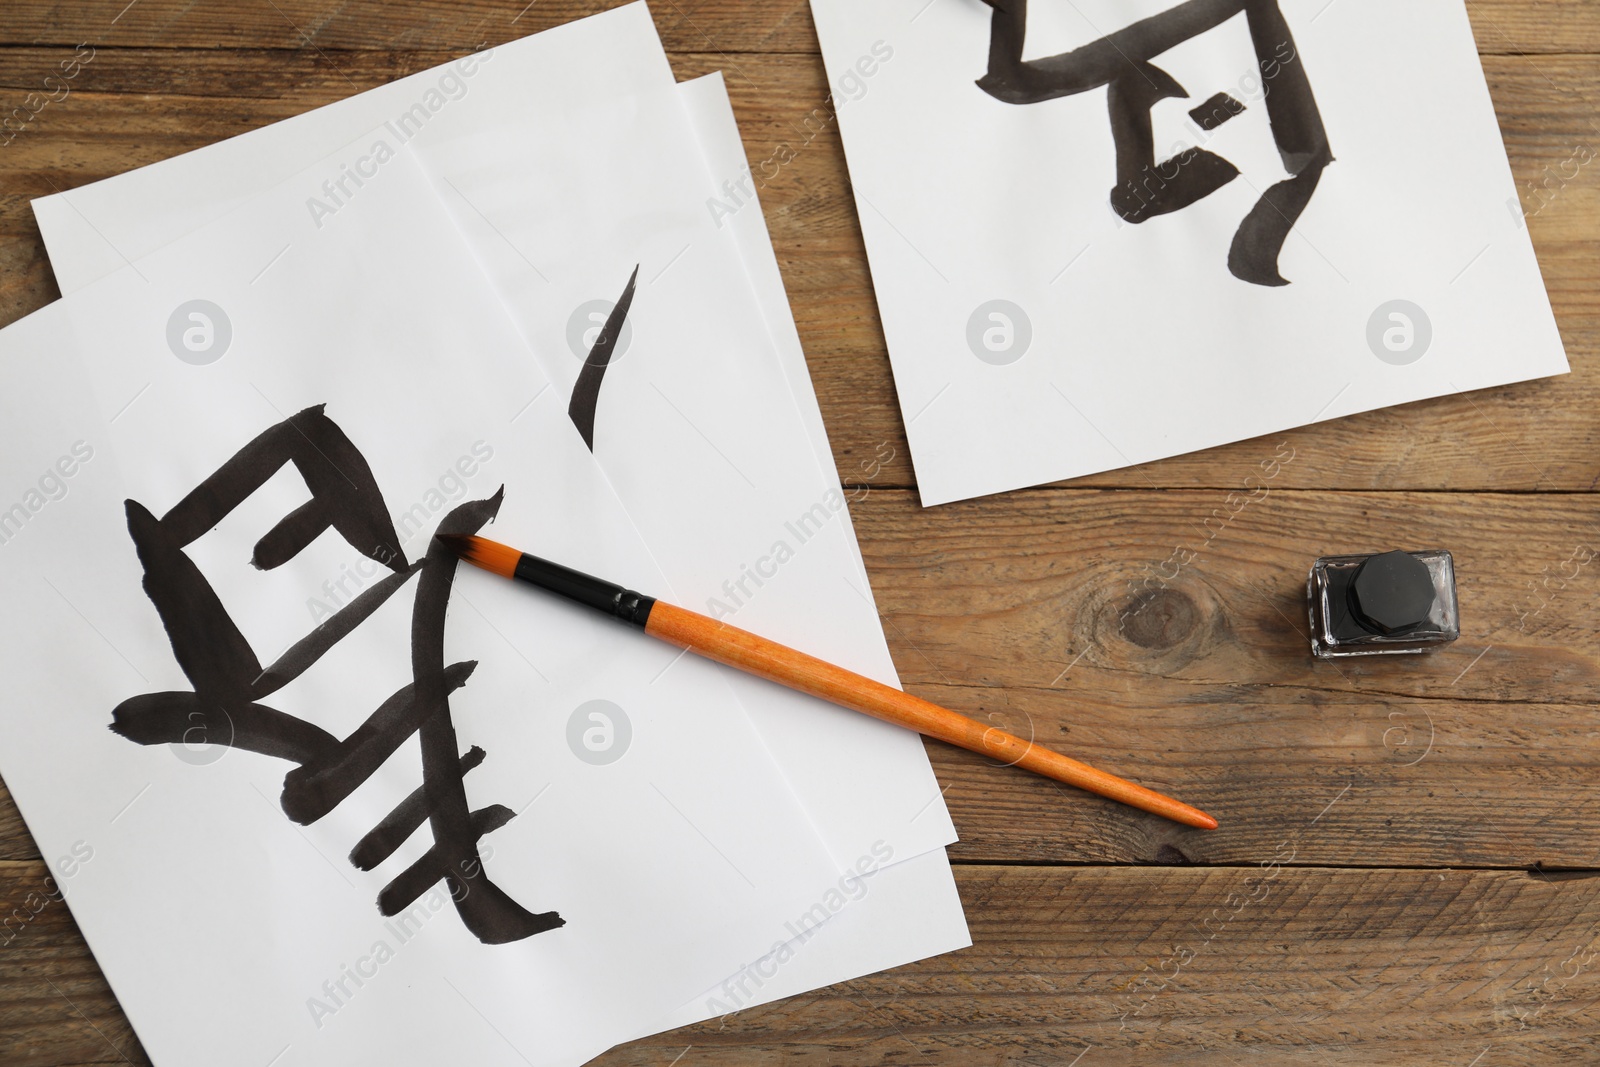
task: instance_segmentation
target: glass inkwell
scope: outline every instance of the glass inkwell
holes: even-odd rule
[[[1326,557],[1315,562],[1307,581],[1313,654],[1321,659],[1365,655],[1421,653],[1456,641],[1460,633],[1456,585],[1451,554],[1443,550]]]

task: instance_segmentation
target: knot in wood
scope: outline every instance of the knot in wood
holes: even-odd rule
[[[1140,647],[1159,651],[1173,648],[1190,637],[1199,625],[1200,609],[1188,595],[1172,589],[1159,589],[1138,594],[1122,611],[1121,632],[1128,641]]]

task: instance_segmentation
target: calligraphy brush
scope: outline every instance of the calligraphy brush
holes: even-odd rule
[[[1218,821],[1198,809],[853,672],[706,616],[655,599],[481,537],[440,534],[436,538],[459,557],[497,575],[529,583],[640,627],[649,635],[712,660],[796,690],[1044,776],[1193,827],[1215,830]]]

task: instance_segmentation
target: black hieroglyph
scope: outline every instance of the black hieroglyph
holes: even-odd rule
[[[1158,164],[1155,159],[1151,112],[1158,101],[1190,95],[1172,76],[1151,62],[1156,56],[1244,14],[1266,91],[1265,102],[1274,139],[1289,178],[1269,187],[1237,229],[1228,257],[1229,270],[1243,281],[1266,286],[1286,285],[1277,261],[1290,230],[1308,205],[1333,155],[1307,73],[1277,0],[1188,0],[1069,52],[1029,61],[1022,60],[1028,0],[983,0],[993,8],[988,74],[976,83],[993,97],[1012,104],[1031,104],[1106,87],[1116,155],[1117,184],[1111,191],[1111,205],[1121,218],[1134,224],[1190,206],[1239,177],[1236,166],[1206,149],[1192,147]],[[1196,109],[1198,126],[1211,130],[1244,110],[1244,104],[1220,93]]]
[[[594,426],[598,401],[603,378],[615,354],[635,293],[639,268],[637,264],[621,297],[616,304],[587,355],[584,366],[575,384],[569,403],[568,414],[590,451],[594,451]]]
[[[343,431],[316,405],[261,433],[159,519],[133,499],[125,502],[129,530],[144,570],[144,586],[194,691],[151,693],[127,700],[114,710],[112,731],[143,745],[179,743],[195,736],[232,737],[231,746],[296,763],[285,779],[280,803],[291,821],[309,826],[332,811],[375,773],[413,733],[421,736],[422,784],[356,844],[349,859],[358,869],[371,870],[394,854],[426,822],[433,845],[381,891],[377,901],[384,916],[398,915],[443,879],[467,929],[485,944],[512,943],[565,924],[556,912],[530,913],[490,880],[479,853],[479,839],[510,821],[514,812],[500,805],[470,810],[463,779],[486,755],[476,746],[461,756],[451,714],[449,695],[468,682],[476,662],[444,663],[446,611],[457,565],[456,555],[431,542],[424,559],[408,563],[369,464]],[[392,570],[264,668],[205,576],[184,551],[288,464],[294,464],[312,497],[266,533],[255,546],[254,566],[265,571],[285,564],[331,527],[353,547]],[[304,673],[414,578],[416,582],[410,637],[411,681],[385,700],[353,734],[341,740],[314,724],[262,703]],[[444,516],[437,533],[475,534],[498,513],[504,490],[489,499],[465,502]]]

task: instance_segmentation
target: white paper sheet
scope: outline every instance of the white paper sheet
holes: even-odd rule
[[[755,296],[759,302],[784,375],[813,450],[823,481],[843,492],[812,378],[760,203],[758,186],[750,167],[721,71],[678,85],[680,97],[705,156],[711,186],[706,203],[707,213],[718,220],[718,229],[728,228],[738,246]],[[848,508],[836,516],[852,544],[859,565],[860,550]],[[739,198],[736,203],[729,193],[730,185]],[[863,585],[866,589],[865,568],[861,565]]]
[[[95,443],[102,466],[79,462],[75,491],[28,514],[0,549],[7,604],[39,604],[39,614],[10,613],[3,625],[7,664],[21,698],[0,710],[8,741],[0,766],[46,856],[69,855],[80,841],[96,851],[67,891],[76,916],[154,1059],[166,1064],[263,1061],[289,1063],[582,1062],[762,950],[839,875],[715,668],[695,662],[662,674],[671,652],[616,625],[484,576],[460,575],[451,598],[444,661],[481,660],[451,701],[461,748],[480,743],[489,755],[464,783],[475,808],[502,802],[522,813],[488,836],[484,868],[512,897],[560,910],[566,926],[494,948],[470,936],[446,902],[397,932],[373,908],[376,891],[426,849],[426,834],[365,875],[344,861],[349,848],[419,782],[414,738],[324,818],[296,828],[276,805],[285,763],[238,749],[140,747],[105,730],[115,706],[138,693],[189,690],[146,599],[119,499],[125,493],[161,515],[263,429],[317,401],[361,449],[393,513],[433,509],[432,495],[478,498],[459,457],[479,457],[478,477],[508,484],[499,520],[565,559],[643,586],[661,579],[428,187],[404,152],[387,161],[320,229],[303,204],[323,176],[372,158],[371,142],[2,334],[7,465],[14,485],[78,441]],[[308,498],[305,484],[281,470],[188,550],[264,661],[311,629],[309,603],[364,558],[331,533],[265,575],[243,563],[256,537]],[[407,677],[411,604],[399,595],[272,701],[344,737]],[[631,743],[621,761],[600,766],[580,758],[570,724],[596,698],[631,710]],[[91,369],[100,416],[85,413],[69,373],[74,350]],[[202,320],[172,316],[200,292],[223,312]],[[42,427],[40,410],[62,412],[63,426]],[[62,395],[47,405],[32,400],[46,386]]]
[[[635,233],[652,237],[659,255],[642,288],[682,250],[718,271],[701,284],[701,267],[661,275],[667,292],[681,278],[690,293],[722,285],[731,296],[715,310],[724,343],[714,359],[678,360],[676,381],[619,381],[604,397],[610,420],[652,419],[667,432],[659,458],[683,460],[607,470],[675,589],[694,607],[735,606],[739,623],[892,683],[895,677],[831,463],[785,445],[816,439],[821,415],[800,416],[780,363],[770,357],[739,359],[742,348],[769,354],[774,343],[727,241],[706,206],[706,182],[682,165],[666,168],[661,184],[622,138],[631,128],[644,146],[682,158],[693,131],[665,95],[638,96],[639,89],[673,84],[647,11],[638,3],[496,49],[470,87],[407,137],[433,164],[443,194],[469,227],[477,224],[475,244],[518,308],[567,302],[572,306],[619,297],[632,264],[618,261],[605,272],[572,269],[547,281],[550,254],[582,255],[591,263]],[[431,71],[246,135],[34,204],[63,292],[108,268],[108,245],[132,254],[160,247],[227,209],[240,189],[266,186],[259,176],[314,162],[314,146],[345,143],[367,128],[391,120],[444,75]],[[819,822],[852,836],[834,847],[840,862],[851,863],[884,836],[907,858],[949,843],[956,837],[918,737],[777,688],[738,679],[733,685],[760,709],[758,723]],[[474,139],[492,148],[507,123],[545,136],[548,171],[511,176],[498,194],[514,209],[551,194],[536,237],[534,215],[495,218],[503,206],[482,189],[461,200],[462,166],[450,155],[455,145]],[[545,319],[535,344],[553,378],[567,391],[581,361],[569,353],[569,319]],[[756,598],[745,567],[770,567],[779,541],[797,553],[776,584]],[[717,447],[755,450],[760,490],[714,454]],[[704,325],[657,301],[677,345],[692,344]],[[609,113],[615,116],[643,106],[632,127],[587,128]],[[581,108],[562,79],[570,75],[590,88]],[[791,324],[786,340],[791,365],[800,357]],[[698,429],[714,416],[720,447]],[[596,161],[575,170],[572,151]],[[715,380],[735,358],[739,374]],[[610,220],[611,230],[597,233],[591,219]],[[714,532],[695,518],[717,514]],[[642,300],[634,326],[652,312]],[[665,222],[647,213],[666,204]]]
[[[730,597],[715,585],[763,517],[804,513],[803,500],[837,500],[837,517],[848,518],[807,375],[805,390],[813,431],[800,416],[786,366],[769,336],[768,313],[791,338],[788,368],[805,369],[759,208],[753,201],[738,231],[720,232],[705,204],[715,185],[690,151],[692,129],[675,114],[687,85],[674,94],[650,93],[569,118],[568,129],[535,127],[511,112],[483,122],[479,131],[427,140],[422,150],[441,175],[440,188],[563,391],[569,390],[582,363],[549,306],[582,308],[594,292],[561,280],[594,275],[587,265],[618,249],[641,248],[641,282],[629,316],[630,346],[606,372],[595,434],[596,454],[682,594]],[[952,838],[941,796],[916,737],[758,683],[747,683],[746,701],[844,867],[869,877],[844,878],[789,924],[795,937],[773,946],[655,1028],[682,1025],[970,945],[954,883],[941,845]],[[842,522],[778,533],[814,559],[817,568],[793,582],[768,579],[738,608],[739,621],[801,645],[834,641],[823,653],[895,682],[850,527]],[[706,79],[694,100],[717,144],[716,170],[743,155],[721,80]],[[742,307],[739,290],[748,270],[739,235],[763,269],[765,300]],[[584,130],[583,173],[565,177],[558,161],[573,129]],[[703,429],[692,424],[674,395],[719,414]],[[768,493],[732,476],[742,464]],[[637,437],[653,442],[648,454],[626,447]],[[768,612],[756,622],[744,619],[759,602]],[[574,201],[596,204],[594,211],[567,212]],[[646,172],[627,164],[639,157],[653,160]],[[728,416],[747,408],[749,421]]]
[[[1263,5],[1255,43],[1240,4],[1133,0],[1003,2],[1012,15],[1025,10],[1021,73],[1002,62],[990,77],[991,27],[1010,24],[982,0],[812,0],[923,500],[928,505],[1113,469],[1384,406],[1566,372],[1568,363],[1543,289],[1462,2],[1292,1]],[[1295,217],[1289,168],[1320,180],[1278,254],[1269,231]],[[1217,168],[1237,168],[1237,177],[1185,207],[1176,200],[1186,184]],[[1334,161],[1321,170],[1317,126],[1322,126]],[[1315,103],[1297,112],[1302,76]],[[1150,117],[1143,163],[1137,121]],[[1112,187],[1120,188],[1125,214],[1112,211]],[[1269,25],[1280,7],[1288,33]],[[1289,285],[1264,284],[1274,268]]]
[[[628,320],[628,346],[605,372],[595,430],[595,454],[689,605],[715,614],[719,601],[737,622],[895,683],[895,677],[850,528],[845,501],[827,448],[801,416],[735,233],[718,226],[705,206],[713,186],[682,108],[683,88],[641,94],[564,118],[565,124],[527,122],[515,108],[435,130],[418,148],[440,177],[439,188],[564,396],[573,390],[586,346],[572,346],[571,319],[548,311],[597,304],[596,327],[606,317],[601,280],[608,265],[614,285],[637,257],[640,273]],[[677,1026],[965,946],[971,943],[942,846],[955,836],[918,737],[763,683],[734,679],[843,869],[875,872],[826,893],[791,924],[794,933],[670,1019]],[[758,586],[728,567],[775,540],[795,548]],[[722,107],[718,163],[743,155],[721,83],[711,82],[700,101]],[[762,223],[768,291],[776,281],[789,335],[795,333]],[[584,147],[580,172],[561,165],[579,129]],[[827,521],[807,522],[807,502],[829,502]],[[751,203],[742,233],[759,222],[759,204]],[[897,859],[911,860],[891,873],[878,869]],[[648,451],[628,447],[640,439],[652,442]]]
[[[658,1025],[657,1031],[686,1025],[970,946],[971,939],[947,857],[942,849],[895,863],[890,856],[880,871],[870,847],[867,855],[853,862],[876,870],[868,879],[844,881],[796,921],[797,936],[749,963]],[[824,479],[840,490],[823,421],[759,202],[753,196],[746,207],[725,218],[740,251]],[[706,156],[714,191],[724,181],[737,181],[748,169],[738,129],[721,73],[679,85],[679,92]],[[847,509],[836,517],[855,543]],[[835,850],[849,845],[842,839],[834,841]],[[819,927],[810,925],[826,913]]]
[[[852,868],[884,851],[893,865],[871,877],[872,892],[822,895],[792,917],[806,933],[785,950],[752,957],[738,984],[696,998],[654,1029],[674,1026],[970,944],[942,848],[955,835],[918,737],[758,683],[736,680],[785,772],[798,788],[839,865]],[[727,293],[743,333],[765,356],[738,361],[738,380],[680,379],[691,394],[716,385],[754,417],[741,427],[740,449],[759,426],[758,445],[776,452],[793,499],[768,503],[757,524],[778,529],[819,501],[842,500],[842,493],[759,205],[753,202],[720,225],[690,236],[731,237],[745,253],[741,267],[720,248],[724,278],[748,269],[758,290],[753,301]],[[256,165],[282,167],[304,152],[292,138],[270,138],[260,132],[70,193],[71,206],[59,198],[39,202],[41,223],[64,286],[95,269],[96,229],[142,247],[174,239],[225,204],[226,185]],[[802,546],[823,580],[768,587],[737,621],[805,646],[834,635],[833,656],[891,683],[895,681],[846,509],[833,511],[826,537]],[[519,65],[560,60],[519,42],[494,50],[498,82],[477,81],[470,97],[451,105],[415,143],[436,157],[455,131],[493,129],[512,121],[544,130],[568,148],[582,143],[596,173],[605,171],[607,159],[595,155],[593,120],[561,106],[530,106],[537,93],[493,88],[527,84]],[[702,507],[670,507],[643,518],[646,533],[676,527],[693,535],[674,538],[674,551],[658,556],[674,587],[717,592],[720,581],[740,579],[741,529],[699,521],[698,514],[737,515],[713,492]],[[550,217],[554,229],[583,231],[557,247],[607,251],[589,220],[615,220],[613,247],[639,218],[639,233],[672,234],[650,215],[658,204],[681,226],[685,210],[659,190],[584,180],[562,187],[564,209]],[[742,149],[719,77],[680,87],[712,154],[710,188],[694,189],[688,214],[706,210],[718,184],[743,169]],[[695,439],[682,468],[666,462],[634,469],[663,477],[667,504],[680,485],[692,490],[721,459]],[[491,228],[482,233],[489,247],[532,276],[553,265],[542,257],[549,232],[523,242]],[[301,120],[322,139],[384,111],[347,100]],[[675,172],[686,181],[681,142],[693,140],[681,118],[669,113],[648,142],[680,161]],[[76,209],[92,213],[97,227],[59,224]],[[586,296],[615,298],[621,276]],[[621,27],[631,37],[652,32],[646,20]],[[467,221],[483,217],[481,197],[474,195]],[[552,182],[573,169],[569,160],[550,169]],[[823,912],[829,917],[825,933],[810,930]],[[496,111],[497,98],[515,102],[508,115]],[[781,956],[785,964],[773,975],[760,974]],[[448,181],[440,186],[447,198],[460,196]],[[758,339],[760,317],[772,340]],[[523,188],[516,195],[532,200],[538,190]]]
[[[594,432],[594,452],[685,605],[895,685],[894,670],[850,529],[835,519],[847,511],[836,473],[824,475],[731,231],[719,229],[705,205],[711,180],[676,89],[635,94],[567,115],[530,117],[520,102],[484,97],[470,121],[432,127],[416,148],[560,396],[572,395],[588,346],[573,344],[575,312],[619,300],[634,268],[639,276],[620,350],[604,374]],[[882,838],[905,858],[945,846],[955,838],[938,786],[917,735],[764,682],[734,676],[732,680],[843,864],[848,865]]]
[[[790,923],[797,936],[775,945],[657,1024],[642,1036],[711,1019],[971,946],[950,862],[942,849],[856,877],[844,876]]]
[[[273,187],[370,130],[391,122],[400,140],[451,119],[487,95],[516,100],[531,110],[565,111],[604,97],[673,84],[673,76],[646,4],[641,0],[436,67],[246,134],[83,187],[32,202],[61,292],[70,293],[152,252]]]

